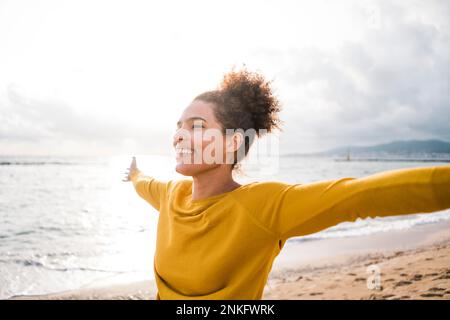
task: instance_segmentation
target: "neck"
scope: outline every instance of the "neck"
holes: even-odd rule
[[[203,172],[197,175],[193,176],[192,195],[192,200],[199,200],[231,191],[237,188],[241,185],[233,180],[231,171],[228,166],[219,166],[219,167]]]

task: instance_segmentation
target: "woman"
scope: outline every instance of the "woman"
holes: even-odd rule
[[[134,156],[124,181],[132,181],[138,194],[159,211],[157,242],[154,263],[155,278],[158,290],[156,299],[260,299],[274,260],[288,238],[314,233],[346,221],[354,221],[358,218],[376,217],[431,212],[450,208],[450,166],[421,167],[388,171],[357,179],[351,177],[292,185],[280,182],[257,182],[241,185],[233,180],[232,174],[239,162],[247,153],[255,135],[246,137],[240,132],[226,133],[225,129],[254,129],[257,137],[278,127],[280,122],[277,116],[280,106],[269,85],[261,75],[244,70],[228,72],[217,90],[206,92],[196,97],[181,115],[173,142],[177,155],[176,171],[186,176],[191,176],[193,180],[170,181],[164,182],[145,175],[138,169]],[[221,132],[211,151],[211,140],[198,133],[207,130]],[[210,154],[208,161],[194,161],[200,155]],[[225,156],[231,156],[232,161],[225,161]]]

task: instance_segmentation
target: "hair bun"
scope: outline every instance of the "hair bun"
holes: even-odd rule
[[[281,122],[277,114],[281,109],[281,105],[277,98],[273,93],[269,81],[265,80],[264,76],[256,72],[250,72],[245,67],[238,71],[234,71],[234,68],[224,76],[218,88],[223,95],[225,101],[229,101],[229,103],[224,103],[228,106],[234,106],[234,109],[240,109],[244,118],[247,114],[251,117],[253,124],[252,128],[257,131],[264,129],[270,132],[275,128],[279,128]],[[239,110],[228,110],[234,112]],[[239,100],[233,102],[229,100]]]

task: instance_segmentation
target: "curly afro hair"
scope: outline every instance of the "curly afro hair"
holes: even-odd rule
[[[274,94],[270,85],[272,81],[266,81],[263,75],[256,72],[250,72],[244,66],[240,71],[235,71],[234,66],[231,71],[225,74],[221,82],[216,90],[204,92],[193,99],[213,103],[214,107],[214,114],[216,118],[221,125],[225,135],[227,129],[237,130],[241,129],[245,131],[250,129],[254,129],[255,135],[259,137],[276,129],[280,129],[281,121],[277,115],[281,110],[281,104]],[[245,148],[244,156],[247,155],[248,151],[254,140],[254,135],[249,135],[245,134],[245,143],[241,147]],[[235,157],[235,162],[232,166],[232,170],[241,159]]]

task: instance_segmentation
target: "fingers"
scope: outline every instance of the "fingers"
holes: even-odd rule
[[[121,180],[125,182],[131,181],[130,173],[124,173],[125,177]]]
[[[123,173],[125,176],[122,180],[122,181],[126,182],[131,180],[130,177],[130,173],[131,173],[130,169],[126,169],[129,170]]]
[[[129,168],[125,169],[128,170],[124,172],[125,177],[126,176],[122,181],[125,182],[131,181],[130,176],[131,173],[137,169],[136,158],[134,155],[132,158],[132,161]]]

